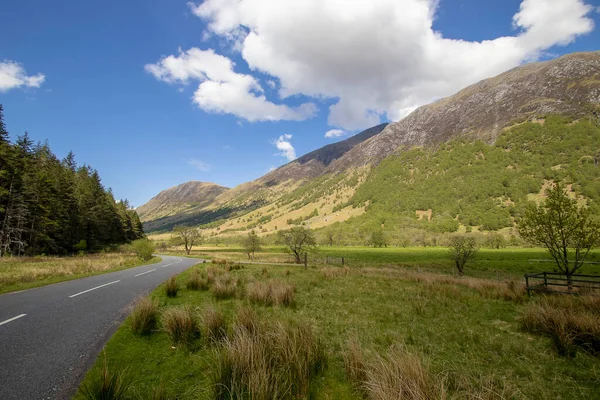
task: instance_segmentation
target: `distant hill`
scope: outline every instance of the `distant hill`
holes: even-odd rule
[[[196,181],[190,181],[161,192],[147,203],[137,208],[136,210],[142,222],[146,222],[167,216],[173,215],[192,208],[204,208],[213,202],[217,196],[229,190],[228,188],[211,183]]]
[[[264,235],[299,223],[319,229],[340,222],[345,222],[343,230],[361,238],[357,225],[388,226],[384,221],[399,215],[415,219],[417,211],[425,212],[431,207],[435,225],[442,231],[459,226],[478,226],[492,230],[511,226],[513,218],[529,198],[526,194],[537,195],[545,181],[553,176],[573,182],[573,186],[589,194],[598,186],[595,167],[582,174],[576,174],[578,162],[588,168],[590,158],[597,167],[598,151],[597,129],[600,112],[600,52],[570,54],[550,61],[528,64],[470,86],[451,96],[419,108],[401,121],[379,125],[348,139],[311,152],[255,180],[219,194],[213,202],[204,207],[196,207],[155,220],[144,218],[146,231],[170,230],[176,224],[202,225],[208,235],[236,235],[255,228]],[[478,191],[475,197],[471,188],[484,183],[495,189],[488,191]],[[523,145],[527,149],[505,157],[499,156]],[[573,140],[562,140],[562,132],[567,132]],[[533,158],[525,151],[542,152]],[[511,190],[502,190],[503,185],[513,185]],[[562,159],[548,152],[561,152]],[[452,206],[452,202],[460,202],[460,207]],[[530,159],[542,165],[532,165]],[[432,190],[443,186],[446,190]]]

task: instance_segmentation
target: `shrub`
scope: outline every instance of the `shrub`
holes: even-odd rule
[[[153,253],[155,250],[155,246],[153,242],[147,239],[139,239],[131,242],[131,247],[139,259],[144,261],[148,261],[153,258]]]
[[[86,381],[83,385],[81,389],[84,398],[91,400],[114,400],[125,399],[125,395],[131,383],[125,371],[109,371],[107,363],[106,356],[104,356],[102,368],[98,375]]]
[[[196,317],[191,307],[187,306],[181,307],[173,307],[165,310],[162,316],[162,324],[164,329],[174,343],[183,343],[190,344],[198,337],[200,332]]]
[[[234,297],[236,293],[236,283],[229,274],[224,273],[215,278],[213,285],[211,287],[211,292],[216,299],[221,300],[228,299]]]
[[[179,290],[179,285],[177,281],[176,277],[172,276],[166,282],[164,289],[167,296],[172,298],[176,297]]]
[[[286,307],[293,306],[295,303],[295,290],[294,286],[280,281],[271,280],[267,282],[256,282],[248,284],[246,291],[246,296],[251,302],[267,306],[274,305],[280,305]]]
[[[309,397],[310,382],[324,370],[326,363],[326,357],[322,343],[317,339],[308,325],[275,322],[273,323],[258,323],[260,329],[250,333],[245,327],[235,327],[233,337],[225,341],[218,358],[217,369],[214,379],[214,399],[244,398],[265,399],[288,399]]]
[[[141,297],[136,303],[131,316],[131,326],[133,332],[140,335],[149,334],[156,325],[158,314],[158,306],[150,297]]]
[[[203,313],[202,320],[205,331],[205,335],[209,342],[214,344],[219,342],[226,338],[227,334],[227,327],[225,319],[222,313],[213,307],[208,307]]]

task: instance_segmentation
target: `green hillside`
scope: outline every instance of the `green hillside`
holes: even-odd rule
[[[375,229],[381,224],[389,234],[409,227],[420,228],[433,232],[449,232],[457,230],[460,224],[492,231],[513,226],[515,219],[529,201],[539,200],[544,182],[559,180],[572,185],[573,195],[579,196],[600,216],[600,127],[597,122],[589,119],[574,122],[567,118],[550,116],[541,121],[519,124],[507,130],[491,145],[467,136],[455,139],[436,148],[423,148],[401,149],[374,168],[349,202],[354,208],[368,204],[366,213],[335,228],[341,231],[350,231],[347,225]],[[432,210],[432,219],[418,221],[417,210]]]

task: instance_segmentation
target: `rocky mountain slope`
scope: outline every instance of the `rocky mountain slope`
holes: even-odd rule
[[[209,205],[220,195],[230,189],[211,183],[202,182],[196,181],[190,181],[161,192],[147,203],[137,208],[136,210],[142,222],[154,220],[159,218],[176,214],[190,208],[203,208]]]
[[[320,222],[312,227],[321,227],[357,216],[365,212],[365,201],[351,201],[363,183],[369,179],[372,168],[391,155],[414,148],[426,148],[434,150],[444,143],[461,138],[471,142],[479,140],[492,146],[505,129],[529,121],[542,121],[547,116],[566,116],[574,120],[585,115],[597,122],[600,111],[600,52],[570,54],[550,61],[527,64],[468,87],[451,96],[419,108],[401,121],[377,126],[346,140],[318,149],[255,180],[219,194],[213,202],[204,207],[196,207],[153,220],[141,212],[147,231],[171,229],[176,224],[205,225],[212,234],[234,233],[256,228],[263,232],[270,232],[289,225],[289,221]],[[369,198],[363,194],[359,198]]]

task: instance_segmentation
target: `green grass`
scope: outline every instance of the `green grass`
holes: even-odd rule
[[[325,344],[329,360],[327,369],[315,382],[317,399],[361,399],[345,375],[343,360],[343,347],[349,337],[355,338],[365,351],[368,358],[384,353],[394,346],[403,346],[426,360],[435,376],[442,376],[452,397],[457,398],[466,386],[471,393],[491,388],[520,399],[541,399],[554,398],[587,399],[600,397],[600,359],[580,351],[574,359],[560,357],[553,349],[551,339],[521,331],[517,319],[529,301],[524,297],[525,304],[485,297],[465,285],[439,281],[440,274],[415,273],[413,268],[394,267],[352,268],[335,278],[316,268],[248,265],[242,269],[228,272],[233,278],[244,282],[278,280],[294,285],[296,301],[294,308],[258,306],[238,297],[217,301],[209,291],[182,290],[177,298],[167,298],[161,286],[150,295],[158,302],[160,311],[175,305],[191,305],[201,317],[203,309],[213,308],[222,312],[229,327],[238,308],[242,306],[250,307],[269,320],[307,321]],[[132,398],[148,398],[151,392],[162,383],[170,397],[181,399],[211,399],[216,350],[205,341],[199,340],[197,346],[174,346],[165,332],[159,331],[149,336],[139,336],[132,333],[128,319],[108,343],[105,351],[110,364],[127,367],[133,381],[128,394]],[[203,270],[207,266],[199,265],[181,274],[178,279],[183,287],[193,269]],[[86,378],[86,383],[103,366],[100,359]],[[415,276],[427,278],[415,281]]]
[[[452,273],[452,263],[447,255],[449,250],[445,247],[397,247],[377,248],[361,246],[320,246],[315,256],[319,258],[332,257],[344,257],[347,264],[354,267],[367,266],[378,266],[397,265],[423,269],[434,272]],[[468,264],[465,273],[471,276],[494,278],[523,278],[524,274],[536,273],[545,271],[552,272],[556,267],[554,263],[546,263],[530,262],[530,260],[546,260],[550,259],[549,253],[543,248],[511,248],[500,249],[481,249],[473,262]],[[217,249],[213,248],[207,249],[198,248],[193,250],[190,256],[204,258],[217,258],[241,261],[248,261],[247,256],[242,248],[234,247],[223,247]],[[275,246],[268,246],[254,256],[256,260],[264,262],[291,262],[291,257],[285,253],[283,247]],[[600,265],[584,265],[579,273],[583,274],[600,275]],[[589,255],[587,261],[600,262],[600,250],[594,250]],[[184,253],[172,253],[180,256]]]
[[[127,269],[142,265],[157,263],[161,261],[161,257],[155,257],[145,263],[133,255],[117,253],[105,253],[80,256],[64,257],[14,257],[0,258],[0,294],[34,288],[60,282]]]

